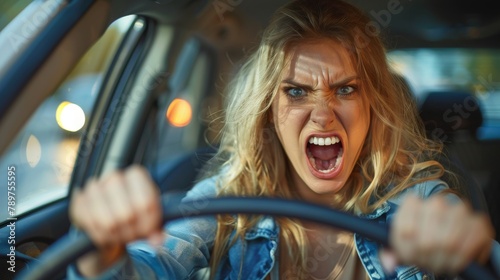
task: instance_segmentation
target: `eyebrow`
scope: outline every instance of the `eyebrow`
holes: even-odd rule
[[[344,85],[350,82],[359,78],[358,76],[354,75],[355,76],[350,76],[342,79],[336,82],[329,84],[329,88],[332,89],[333,89],[342,85]],[[282,81],[281,83],[286,83],[294,86],[299,87],[308,91],[313,91],[313,89],[310,85],[304,84],[297,82],[290,78]]]

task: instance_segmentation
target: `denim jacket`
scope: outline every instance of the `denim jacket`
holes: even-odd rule
[[[216,228],[216,219],[212,217],[197,217],[174,221],[167,224],[165,230],[167,236],[162,247],[153,249],[146,241],[139,241],[128,245],[128,254],[96,279],[190,279],[196,271],[209,265],[210,252],[213,245]],[[221,261],[216,279],[263,279],[268,276],[275,265],[278,248],[279,236],[279,228],[273,217],[263,217],[256,225],[246,233],[244,240],[237,240],[234,245],[230,247],[227,257]],[[398,266],[393,276],[384,274],[379,258],[380,245],[355,233],[354,237],[357,254],[371,279],[434,279],[433,275],[413,266]],[[448,187],[443,181],[435,180],[424,182],[406,190],[399,196],[386,202],[372,213],[359,216],[382,223],[389,223],[403,195],[408,192],[415,192],[423,199]],[[215,178],[209,178],[198,183],[187,195],[185,200],[212,197],[216,196],[216,189]],[[500,266],[500,245],[495,242],[492,257],[492,261],[496,266]],[[68,270],[68,279],[83,279],[73,264]]]

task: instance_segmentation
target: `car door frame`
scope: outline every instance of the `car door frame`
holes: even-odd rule
[[[121,43],[104,79],[96,101],[97,105],[93,110],[89,123],[89,127],[84,134],[77,154],[77,158],[67,193],[70,193],[71,186],[80,186],[93,174],[99,165],[98,156],[106,148],[105,141],[96,141],[95,135],[105,135],[109,128],[110,123],[105,121],[112,105],[124,95],[123,86],[134,74],[134,70],[140,62],[147,49],[151,37],[151,33],[155,26],[154,22],[142,17],[137,17]],[[68,215],[69,196],[62,198],[17,216],[10,220],[0,223],[0,240],[6,241],[13,231],[15,242],[15,256],[16,272],[37,259],[31,256],[17,250],[21,248],[26,248],[31,252],[44,249],[67,232],[70,226]],[[8,273],[8,269],[9,254],[12,255],[10,248],[6,242],[1,242],[0,250],[1,273]],[[11,275],[0,274],[2,279],[10,279]],[[12,231],[12,224],[16,227]],[[59,277],[64,277],[64,272]],[[14,101],[20,102],[20,98]]]

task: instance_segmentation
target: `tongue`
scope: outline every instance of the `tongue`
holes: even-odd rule
[[[311,144],[309,144],[308,146],[310,153],[311,151],[312,156],[318,159],[326,161],[329,160],[336,158],[341,148],[341,145],[339,144],[330,145],[326,146],[322,146]]]

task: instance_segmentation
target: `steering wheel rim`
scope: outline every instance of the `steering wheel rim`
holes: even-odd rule
[[[175,195],[163,195],[162,200],[163,218],[164,224],[174,219],[221,214],[249,214],[283,216],[311,221],[357,233],[376,242],[389,246],[389,230],[386,225],[351,215],[341,211],[302,201],[272,198],[236,197],[208,198],[181,202],[182,197]],[[40,256],[39,261],[29,266],[20,273],[16,279],[31,280],[41,280],[50,279],[59,272],[81,256],[95,248],[90,239],[85,233],[81,232],[77,235],[68,234],[57,241],[52,245]],[[490,272],[475,263],[471,263],[460,275],[466,279],[496,279]]]

